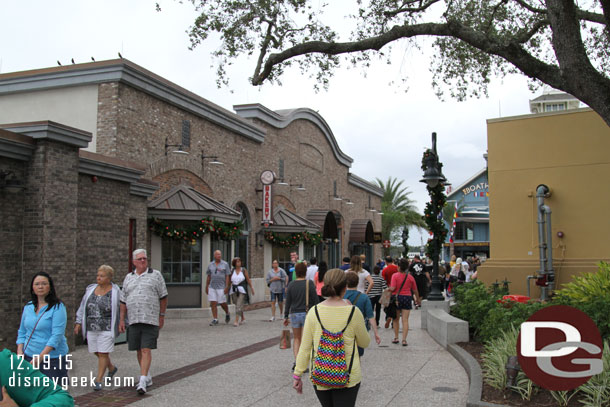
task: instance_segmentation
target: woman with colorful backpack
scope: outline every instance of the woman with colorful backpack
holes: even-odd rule
[[[365,326],[364,318],[360,310],[343,299],[347,286],[345,271],[338,269],[332,269],[325,273],[322,294],[327,299],[314,307],[308,312],[303,330],[302,340],[293,374],[293,387],[300,395],[303,386],[302,375],[311,366],[310,378],[314,387],[316,395],[323,407],[354,406],[357,396],[361,379],[360,359],[356,347],[366,348],[371,340]]]

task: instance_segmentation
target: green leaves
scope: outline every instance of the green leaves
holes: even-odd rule
[[[390,176],[386,182],[376,178],[377,183],[384,191],[381,210],[384,214],[382,218],[382,235],[384,239],[391,239],[392,234],[396,232],[399,228],[413,226],[422,227],[426,226],[420,213],[418,213],[413,200],[409,198],[411,191],[408,191],[408,187],[402,187],[404,180],[399,180]]]

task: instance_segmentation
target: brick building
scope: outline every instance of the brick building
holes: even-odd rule
[[[326,121],[311,109],[272,111],[259,104],[237,105],[232,113],[124,59],[21,72],[0,75],[0,134],[0,207],[3,213],[0,234],[0,262],[3,280],[11,282],[0,287],[1,311],[9,319],[0,332],[1,345],[13,344],[21,309],[28,297],[31,274],[42,269],[57,278],[59,295],[67,303],[70,321],[86,285],[93,282],[97,266],[108,263],[117,270],[115,280],[120,283],[129,269],[129,253],[132,248],[145,247],[150,250],[151,265],[164,273],[170,291],[169,306],[201,308],[207,306],[203,273],[215,249],[222,249],[224,259],[240,256],[259,286],[255,300],[265,299],[263,277],[273,258],[287,263],[290,251],[297,250],[301,259],[315,256],[335,267],[343,256],[364,252],[369,259],[379,256],[380,248],[374,242],[374,231],[381,230],[381,189],[350,172],[352,159],[342,152]],[[147,226],[153,217],[164,227],[183,232],[207,218],[227,227],[238,223],[244,225],[239,236],[225,238],[217,233],[206,233],[191,239],[161,237]],[[272,220],[262,225],[263,193],[270,192]],[[270,170],[274,176],[267,190],[263,185],[260,174]],[[6,187],[20,180],[24,189]]]

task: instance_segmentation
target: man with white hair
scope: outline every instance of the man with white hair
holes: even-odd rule
[[[136,389],[139,394],[145,394],[148,386],[152,386],[152,378],[149,372],[152,360],[152,349],[156,349],[159,330],[163,328],[168,294],[164,279],[160,271],[148,267],[147,251],[143,249],[136,249],[132,255],[134,270],[126,276],[123,282],[120,304],[120,311],[119,332],[125,332],[125,317],[127,316],[129,325],[127,329],[127,337],[128,347],[130,351],[136,350],[138,362],[140,366],[140,378]]]
[[[230,322],[230,316],[228,307],[226,301],[226,296],[228,293],[230,286],[230,282],[231,270],[228,263],[222,259],[222,254],[220,250],[216,250],[214,253],[214,261],[210,263],[207,269],[206,293],[208,296],[213,317],[213,319],[209,326],[218,325],[217,315],[218,317],[217,303],[221,306],[226,313],[225,320],[227,324]]]

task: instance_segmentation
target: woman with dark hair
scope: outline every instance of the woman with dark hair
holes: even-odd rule
[[[30,288],[31,300],[25,306],[23,311],[17,339],[17,355],[24,355],[26,360],[48,377],[61,379],[68,376],[65,356],[68,352],[68,348],[65,333],[67,318],[66,308],[56,294],[52,278],[45,272],[38,272],[33,277]]]
[[[412,274],[408,273],[409,263],[405,258],[399,260],[399,272],[392,275],[391,283],[389,287],[395,297],[397,308],[397,315],[393,322],[393,326],[395,337],[391,343],[398,344],[399,325],[399,320],[402,319],[403,326],[402,335],[402,346],[407,346],[406,338],[408,333],[409,325],[408,319],[413,302],[417,304],[421,305],[421,299],[418,292],[416,282]]]
[[[232,262],[233,268],[231,276],[231,296],[234,303],[235,304],[236,314],[234,325],[236,327],[240,325],[239,319],[241,315],[241,325],[245,322],[243,307],[247,297],[247,287],[249,286],[253,296],[255,293],[247,271],[245,267],[242,267],[242,263],[240,257],[235,257]]]
[[[301,345],[297,357],[296,366],[293,373],[293,388],[300,394],[303,388],[302,376],[310,364],[310,358],[316,357],[320,343],[323,328],[332,332],[342,332],[349,379],[346,386],[341,388],[334,388],[314,385],[315,393],[323,407],[332,406],[354,406],[355,404],[361,380],[360,358],[358,357],[356,347],[366,348],[370,342],[370,337],[366,329],[363,315],[359,309],[353,306],[343,299],[347,288],[347,278],[345,272],[340,269],[332,269],[325,273],[322,294],[327,299],[313,308],[306,316]]]
[[[324,276],[327,270],[328,270],[328,266],[326,262],[325,261],[321,261],[318,266],[318,270],[315,275],[314,277],[314,281],[319,301],[320,302],[324,301],[324,297],[323,297],[321,292],[322,288],[324,285]]]

